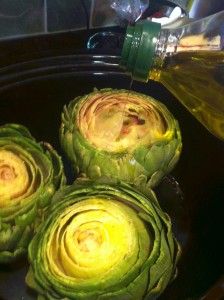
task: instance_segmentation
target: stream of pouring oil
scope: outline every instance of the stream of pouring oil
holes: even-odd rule
[[[127,89],[128,89],[127,98],[127,104],[128,102],[129,97],[131,90],[132,92],[133,79],[131,78],[129,85]],[[125,111],[126,105],[124,102],[123,113],[122,111],[123,120],[125,116]]]

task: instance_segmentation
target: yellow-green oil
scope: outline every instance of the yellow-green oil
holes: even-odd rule
[[[170,57],[166,57],[161,67],[160,68],[156,67],[151,70],[149,74],[149,79],[155,80],[160,82],[170,91],[174,94],[174,95],[209,131],[219,138],[224,140],[224,51],[210,52],[212,51],[196,51],[194,52],[179,52]]]

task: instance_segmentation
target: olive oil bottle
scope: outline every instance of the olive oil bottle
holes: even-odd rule
[[[167,29],[161,29],[159,24],[146,21],[142,21],[133,26],[128,27],[123,47],[122,54],[121,65],[132,75],[133,79],[143,81],[154,80],[162,83],[209,131],[220,139],[224,140],[224,11],[208,17],[171,30]]]

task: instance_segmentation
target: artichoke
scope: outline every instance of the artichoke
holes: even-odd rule
[[[82,184],[76,182],[71,186],[63,188],[54,195],[48,216],[45,220],[29,245],[29,254],[30,268],[26,278],[26,283],[38,292],[38,299],[52,299],[98,300],[102,299],[125,300],[157,299],[176,274],[176,265],[180,252],[179,246],[172,234],[171,223],[169,217],[161,209],[152,190],[148,195],[150,202],[145,195],[129,185],[124,183],[117,184],[113,183],[107,184],[86,181]]]
[[[182,146],[181,139],[181,135],[178,123],[164,105],[150,97],[136,92],[123,90],[104,89],[95,91],[82,97],[78,97],[65,106],[62,115],[62,123],[60,131],[60,136],[61,144],[68,157],[72,162],[77,174],[82,174],[92,179],[103,177],[110,178],[115,178],[137,186],[146,185],[152,187],[159,183],[162,177],[172,170],[179,158]]]
[[[37,227],[37,219],[41,220],[43,210],[47,205],[55,192],[65,181],[62,162],[55,150],[47,143],[38,144],[25,126],[16,124],[7,124],[4,126],[0,126],[0,263],[9,263],[14,261],[27,252],[28,244],[34,233],[36,223]]]

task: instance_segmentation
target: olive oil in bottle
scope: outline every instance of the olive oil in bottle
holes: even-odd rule
[[[165,29],[161,29],[159,24],[146,21],[141,22],[133,27],[128,28],[122,52],[122,59],[121,63],[132,76],[134,79],[142,81],[154,80],[162,83],[210,132],[219,138],[224,140],[224,34],[224,11],[214,15],[192,23],[171,30]]]
[[[224,51],[218,52],[205,51],[203,52],[197,51],[192,52],[182,52],[170,57],[165,58],[163,67],[161,70],[152,69],[149,75],[149,79],[155,80],[160,82],[178,98],[181,103],[210,131],[219,138],[224,139]]]

